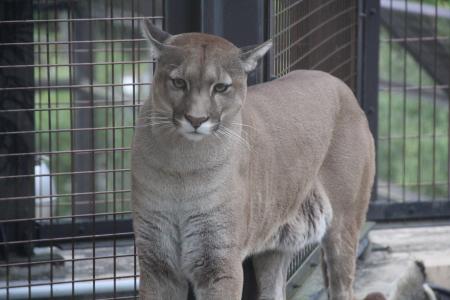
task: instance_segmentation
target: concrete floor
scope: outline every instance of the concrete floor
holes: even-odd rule
[[[369,234],[369,239],[371,243],[371,248],[358,263],[355,284],[355,293],[356,299],[363,299],[369,292],[380,292],[387,296],[391,295],[398,280],[414,260],[422,260],[429,274],[429,279],[437,284],[444,285],[450,289],[450,225],[442,225],[440,226],[431,226],[384,229],[374,229]],[[326,299],[324,291],[320,268],[316,268],[312,274],[296,293],[291,300],[319,300]]]

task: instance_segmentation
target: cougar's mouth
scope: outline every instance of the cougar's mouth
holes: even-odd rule
[[[220,123],[209,120],[203,123],[199,127],[195,127],[189,122],[185,118],[177,119],[174,118],[174,123],[176,127],[178,132],[185,137],[190,140],[199,141],[205,137],[213,134],[213,132],[217,131]]]

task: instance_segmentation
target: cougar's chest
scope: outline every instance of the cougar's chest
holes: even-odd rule
[[[169,212],[152,212],[147,214],[148,219],[143,222],[138,230],[140,233],[140,237],[144,239],[147,245],[141,248],[151,247],[160,254],[157,255],[174,270],[178,271],[180,275],[190,278],[196,274],[205,272],[204,268],[213,268],[216,260],[237,247],[237,242],[235,238],[234,228],[229,209],[224,204],[206,209],[196,207],[189,209],[183,209],[173,210]]]

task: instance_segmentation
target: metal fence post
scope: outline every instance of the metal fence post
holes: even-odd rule
[[[362,108],[366,114],[369,122],[369,126],[376,142],[378,135],[378,83],[379,43],[380,17],[380,0],[359,0],[358,49],[358,65],[357,96]],[[372,192],[372,200],[375,200],[377,182],[376,184],[376,176]]]
[[[34,65],[33,45],[20,43],[33,42],[33,23],[3,23],[0,28],[0,156],[0,186],[0,220],[6,220],[34,218],[35,213],[34,194],[34,177],[29,175],[34,174],[35,157],[34,132],[34,90],[29,87],[34,87],[34,67],[24,67],[16,68],[7,66],[18,65]],[[7,21],[33,19],[32,0],[8,0],[0,2],[0,20]],[[5,242],[21,240],[32,240],[34,233],[32,220],[25,221],[0,223],[0,242]],[[10,253],[16,253],[29,256],[32,254],[32,243],[26,242],[22,244],[0,246],[0,256],[4,255],[7,259]]]
[[[223,37],[229,40],[239,47],[245,47],[257,45],[262,43],[270,37],[268,12],[269,10],[269,1],[227,1],[223,0],[213,1],[206,1],[202,0],[202,16],[201,31],[207,33],[218,35]],[[268,67],[269,60],[266,58],[260,63],[255,71],[249,74],[248,83],[249,85],[262,82],[266,79],[269,72]]]
[[[368,116],[370,127],[374,136],[377,137],[377,115],[378,93],[378,72],[379,50],[380,7],[380,0],[359,0],[359,15],[360,19],[359,28],[358,71],[358,84],[357,91],[358,99],[362,107]]]
[[[188,32],[201,32],[201,0],[172,0],[168,1],[166,0],[164,9],[165,15],[165,30],[172,34],[178,34]]]
[[[73,154],[72,161],[72,168],[75,173],[72,177],[73,197],[73,214],[87,214],[95,212],[94,196],[95,186],[95,177],[93,173],[89,173],[95,169],[94,156],[94,131],[89,129],[94,127],[94,101],[93,88],[85,87],[87,88],[75,88],[75,90],[71,91],[74,95],[74,104],[78,109],[73,111],[74,127],[81,130],[72,133],[73,150],[81,150]],[[78,64],[72,67],[74,71],[74,78],[77,85],[93,84],[93,67],[91,64],[93,61],[93,47],[92,43],[81,43],[71,45],[73,63]],[[73,40],[78,41],[88,41],[93,39],[92,32],[92,26],[88,20],[84,22],[73,22],[68,25],[72,27],[73,36]],[[87,6],[80,3],[75,3],[74,13],[76,18],[92,18],[90,10]]]
[[[202,32],[217,35],[225,38],[229,40],[239,47],[245,47],[259,44],[268,39],[270,35],[267,14],[269,5],[268,1],[231,1],[219,0],[215,1],[195,0],[185,1],[175,0],[173,1],[166,1],[166,30],[172,34],[176,34],[184,32]],[[270,59],[266,59],[258,67],[255,71],[249,74],[249,84],[261,82],[267,77],[268,71],[267,65]]]

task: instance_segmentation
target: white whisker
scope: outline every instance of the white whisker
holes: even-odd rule
[[[219,129],[218,131],[220,131],[224,134],[223,135],[227,136],[231,139],[233,139],[240,144],[247,147],[249,151],[250,149],[251,151],[251,147],[247,140],[246,140],[243,138],[238,134],[232,130],[222,125]]]
[[[156,127],[169,126],[173,124],[172,122],[149,122],[151,123],[146,123],[137,125],[135,126],[136,128],[151,127]]]
[[[145,119],[157,117],[169,118],[167,119],[171,118],[172,115],[170,113],[162,111],[148,111],[141,117]]]
[[[143,116],[144,119],[155,118],[165,118],[169,119],[169,116],[163,115],[155,115],[157,114],[153,115]]]
[[[250,125],[245,124],[241,123],[236,123],[232,122],[231,124],[241,126],[250,128],[256,130],[254,131],[258,131],[256,128]]]
[[[223,141],[224,140],[220,137],[219,132],[215,131],[213,132],[213,136],[214,136],[220,140],[222,143]]]
[[[152,118],[147,118],[143,120],[166,120],[170,121],[168,120],[171,120],[165,117],[150,117]]]

